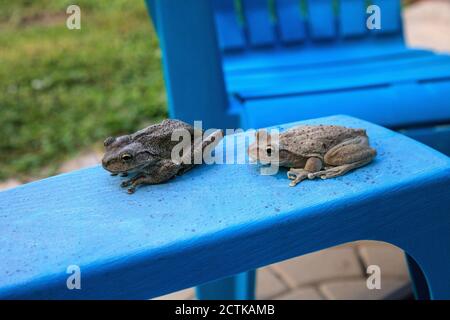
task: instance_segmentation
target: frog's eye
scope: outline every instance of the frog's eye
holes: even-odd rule
[[[128,153],[125,153],[121,156],[122,160],[126,161],[130,161],[132,159],[132,155]]]
[[[266,148],[266,152],[267,156],[271,156],[273,152],[273,148],[271,146],[267,146]]]

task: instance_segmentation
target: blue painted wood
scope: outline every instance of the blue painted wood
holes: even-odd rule
[[[385,86],[376,86],[349,91],[319,92],[315,94],[251,100],[246,101],[244,107],[241,107],[244,127],[254,127],[267,126],[291,119],[307,119],[317,115],[326,116],[339,112],[367,119],[386,126],[401,127],[416,123],[426,123],[431,124],[449,118],[449,113],[448,102],[441,101],[439,95],[423,94],[421,88],[414,84],[398,85],[393,87]],[[403,104],[405,99],[405,93],[415,89],[418,94],[413,97],[408,97],[408,104]],[[279,112],[274,116],[274,108]],[[357,100],[361,103],[356,104]]]
[[[216,22],[216,28],[218,35],[219,45],[222,50],[227,50],[240,49],[245,47],[245,38],[242,26],[239,22],[239,18],[235,9],[234,1],[226,0],[212,0],[214,10],[214,14]]]
[[[227,114],[228,101],[224,82],[219,50],[217,46],[217,40],[211,0],[186,0],[181,2],[177,0],[155,0],[153,7],[157,19],[156,23],[163,55],[164,72],[170,116],[191,123],[196,120],[202,119],[204,125],[210,127],[227,127],[235,123],[234,119]]]
[[[202,300],[220,300],[224,299],[229,300],[255,300],[256,274],[255,270],[247,272],[244,272],[234,276],[218,280],[201,285],[196,288],[196,298]]]
[[[445,78],[450,77],[450,56],[440,55],[418,55],[407,56],[403,55],[395,58],[372,61],[360,60],[353,63],[343,63],[308,66],[281,67],[261,69],[257,72],[237,73],[226,77],[229,92],[236,92],[245,97],[271,96],[283,94],[304,93],[320,90],[339,89],[379,84],[420,81]]]
[[[317,66],[323,64],[331,65],[338,63],[346,62],[350,65],[355,60],[359,60],[364,59],[368,61],[372,61],[383,60],[387,57],[403,55],[407,56],[417,54],[432,54],[423,50],[414,50],[405,48],[404,44],[394,39],[387,37],[381,37],[376,44],[369,41],[364,42],[361,40],[350,42],[333,43],[329,42],[322,42],[313,47],[308,47],[308,50],[301,50],[305,49],[302,45],[289,47],[278,47],[274,49],[269,49],[254,51],[247,51],[240,53],[223,55],[223,66],[226,74],[239,72],[256,71],[261,68],[271,67],[299,65],[306,65]]]
[[[241,109],[246,127],[256,127],[272,125],[292,119],[307,119],[318,115],[325,116],[340,112],[359,117],[395,128],[425,123],[429,126],[434,123],[442,123],[450,119],[450,59],[446,56],[426,56],[421,58],[401,59],[395,61],[356,65],[351,68],[344,66],[330,68],[320,71],[315,69],[300,71],[286,71],[286,77],[281,72],[262,74],[255,76],[240,76],[233,79],[236,85],[254,88],[244,91],[229,85],[230,89],[235,91],[241,99]],[[435,144],[445,144],[445,140],[438,138],[438,131],[433,131],[433,136],[427,140]],[[385,70],[382,66],[388,66]],[[272,113],[276,109],[276,114]]]
[[[333,11],[333,0],[307,0],[308,8],[308,23],[309,31],[310,35],[313,40],[318,40],[331,39],[337,35],[336,28],[336,24],[335,17]]]
[[[252,46],[257,47],[270,45],[274,45],[275,39],[274,28],[271,19],[269,9],[269,5],[268,0],[242,0],[243,10],[244,12],[246,25],[248,33],[249,43]]]
[[[429,146],[449,156],[450,156],[450,125],[440,125],[436,126],[428,127],[423,126],[418,128],[412,128],[400,130],[401,133],[408,136]],[[448,107],[450,110],[450,102]],[[450,91],[450,83],[449,86]]]
[[[289,188],[284,169],[274,176],[261,176],[257,165],[223,165],[201,166],[165,184],[144,187],[131,196],[119,187],[119,181],[98,166],[34,182],[0,193],[0,298],[75,298],[148,298],[222,278],[286,259],[343,243],[362,239],[385,241],[398,246],[411,255],[423,271],[434,299],[450,298],[450,232],[450,159],[430,148],[402,135],[367,122],[344,116],[305,121],[311,124],[334,124],[367,129],[372,144],[379,152],[374,162],[342,177],[329,180],[306,181],[295,188]],[[78,265],[81,269],[81,290],[67,290],[66,285],[68,265]],[[281,126],[285,129],[298,123]],[[236,148],[245,147],[239,143]]]
[[[414,296],[415,296],[416,300],[429,300],[430,298],[429,291],[426,279],[420,267],[414,259],[410,255],[406,254],[405,255],[406,260],[411,281]]]
[[[368,33],[368,30],[366,26],[366,21],[367,17],[366,12],[366,0],[340,0],[339,5],[339,31],[341,36],[345,38],[352,37],[356,37],[364,35]]]
[[[269,50],[247,51],[242,53],[225,55],[222,66],[217,48],[217,39],[212,31],[210,17],[203,17],[211,13],[212,7],[195,2],[204,11],[197,11],[187,3],[172,10],[170,2],[166,3],[155,0],[149,0],[154,17],[167,27],[164,35],[159,31],[165,65],[165,76],[168,90],[170,115],[187,121],[202,120],[209,126],[221,127],[247,125],[246,119],[254,114],[252,107],[248,110],[231,107],[227,99],[223,78],[226,78],[228,92],[245,100],[256,98],[267,99],[279,96],[299,95],[329,91],[344,90],[350,95],[366,86],[370,88],[363,96],[368,97],[374,86],[389,86],[404,81],[420,81],[421,86],[413,86],[417,93],[412,95],[402,86],[378,91],[382,98],[389,105],[400,103],[404,105],[409,98],[415,109],[420,109],[426,99],[432,98],[431,105],[443,110],[443,99],[436,98],[446,92],[447,83],[439,79],[448,76],[449,69],[436,66],[425,70],[425,65],[418,64],[418,68],[409,68],[408,63],[417,63],[409,59],[416,56],[429,57],[430,52],[407,50],[399,37],[378,37],[375,46],[372,39],[353,41],[318,44],[305,50],[299,47],[289,48],[276,47]],[[243,2],[249,30],[268,43],[274,41],[267,1],[248,0]],[[301,119],[340,112],[345,112],[374,121],[379,117],[367,107],[365,113],[359,112],[359,104],[356,100],[345,97],[344,101],[348,106],[324,113],[310,113],[308,109],[298,117],[295,109],[280,116],[267,117],[273,122],[267,123],[254,119],[253,123],[263,125],[278,123],[294,119]],[[309,3],[309,23],[313,25],[320,20],[320,28],[333,28],[335,34],[336,20],[333,13],[331,0],[322,0]],[[339,5],[341,24],[339,28],[345,34],[353,25],[343,26],[353,21],[343,13],[356,8],[354,0],[344,0]],[[380,5],[389,24],[399,12],[398,0],[387,3],[380,1]],[[235,11],[232,1],[215,0],[215,12],[229,12],[235,18]],[[279,27],[283,23],[282,6],[294,6],[294,2],[289,0],[275,1]],[[403,70],[392,68],[391,60],[397,63],[399,56],[404,58]],[[156,4],[168,13],[164,18],[157,14]],[[286,17],[286,25],[291,25],[293,31],[297,26]],[[219,30],[219,39],[222,29],[234,33],[233,29],[222,26]],[[404,103],[400,101],[402,92],[408,93]],[[394,119],[404,111],[387,115]],[[178,38],[187,30],[191,30],[186,37]],[[334,75],[324,76],[323,69]],[[342,70],[341,74],[336,73],[336,66]],[[438,117],[447,112],[438,110]],[[433,63],[437,63],[441,57],[436,57]],[[362,60],[364,67],[359,69]],[[437,116],[433,113],[433,122]],[[390,122],[379,122],[386,125]],[[404,123],[410,120],[402,119]],[[420,112],[416,117],[421,118]]]
[[[304,40],[306,36],[305,23],[304,18],[301,14],[300,6],[300,2],[297,0],[276,0],[277,23],[278,23],[281,41],[289,44],[291,43],[300,42]]]
[[[215,10],[220,44],[225,56],[229,54],[231,49],[245,49],[250,52],[268,47],[279,49],[277,44],[290,46],[294,43],[306,44],[306,47],[301,47],[298,51],[308,50],[324,40],[330,41],[334,45],[339,45],[342,39],[351,39],[359,36],[362,43],[367,41],[375,45],[382,46],[386,43],[378,37],[370,37],[371,33],[381,34],[385,37],[388,36],[398,43],[403,43],[400,10],[400,0],[379,0],[372,2],[381,7],[383,18],[382,29],[369,32],[366,27],[366,9],[368,2],[364,0],[303,0],[211,0],[216,5]],[[236,22],[236,15],[234,3],[239,3],[244,12],[248,46],[243,46],[242,28]],[[276,19],[272,19],[270,5],[274,7]],[[307,4],[305,14],[300,9],[303,3]],[[278,32],[274,32],[277,28]]]

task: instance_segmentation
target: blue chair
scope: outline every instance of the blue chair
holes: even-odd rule
[[[188,121],[202,120],[207,127],[229,127],[258,128],[286,122],[336,114],[349,114],[397,130],[450,155],[450,56],[406,48],[403,39],[400,0],[254,0],[164,0],[146,0],[162,49],[170,116]],[[366,26],[368,2],[381,9],[381,29],[369,30]]]
[[[253,287],[249,275],[243,272],[293,257],[348,242],[365,239],[389,242],[405,250],[424,273],[432,299],[450,299],[450,158],[405,136],[370,123],[346,116],[335,116],[306,121],[310,124],[334,124],[367,129],[372,144],[378,151],[378,155],[372,163],[344,176],[328,180],[305,181],[293,189],[289,187],[285,168],[273,176],[261,176],[257,165],[215,165],[198,167],[168,183],[143,188],[131,196],[121,189],[116,177],[112,177],[99,166],[53,177],[21,186],[0,193],[0,299],[146,299],[189,287],[207,283],[199,288],[200,297],[215,298],[253,298]],[[77,268],[68,266],[79,266],[81,290],[67,288],[67,281]],[[221,291],[211,290],[220,278]],[[242,138],[233,151],[245,147]],[[290,123],[279,128],[284,129],[302,123]]]
[[[254,0],[163,0],[146,0],[147,5],[160,41],[162,50],[170,116],[188,121],[203,120],[204,126],[226,128],[232,127],[255,128],[293,121],[341,113],[358,117],[397,130],[450,156],[450,56],[407,48],[404,43],[399,0]],[[199,298],[221,298],[220,289],[242,287],[239,292],[250,292],[254,282],[254,271],[202,287],[198,291]],[[417,298],[428,298],[425,279],[412,258],[408,256],[411,275],[415,283]],[[366,26],[368,4],[377,5],[381,12],[381,29],[369,30]]]

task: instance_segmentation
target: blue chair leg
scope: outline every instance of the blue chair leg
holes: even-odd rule
[[[409,255],[405,253],[405,255],[409,271],[409,273],[412,284],[414,295],[417,300],[429,300],[430,296],[428,287],[425,276],[416,261]]]
[[[214,281],[201,285],[196,288],[196,295],[199,300],[251,300],[255,299],[255,288],[256,270],[240,273],[230,277]]]
[[[425,286],[425,281],[428,288],[429,298],[437,300],[444,299],[450,299],[450,222],[450,218],[447,211],[439,223],[439,227],[413,234],[404,247],[405,251],[411,256],[410,261],[411,261],[413,280],[417,290],[418,298],[427,298],[426,289],[424,294],[422,290]],[[419,269],[424,273],[422,275]]]

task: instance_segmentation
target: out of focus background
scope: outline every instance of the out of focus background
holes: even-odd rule
[[[103,139],[110,135],[129,133],[167,117],[165,93],[161,69],[161,53],[143,1],[110,0],[106,1],[79,0],[75,3],[82,8],[81,30],[67,30],[66,25],[66,9],[73,1],[29,0],[0,0],[0,190],[16,186],[22,183],[96,164],[101,156]],[[411,297],[408,275],[401,250],[386,244],[370,242],[359,242],[326,250],[263,268],[258,275],[258,298],[315,299],[378,299]],[[450,53],[450,0],[404,1],[403,19],[407,42],[410,46]],[[386,271],[382,290],[368,290],[365,286],[365,267],[375,263]],[[163,298],[193,298],[193,290],[188,289]]]
[[[59,171],[62,164],[79,153],[91,149],[96,150],[99,143],[108,135],[130,132],[166,117],[165,95],[161,71],[160,51],[143,1],[110,0],[106,1],[93,1],[83,0],[75,2],[81,9],[81,30],[69,30],[66,26],[66,8],[74,1],[50,0],[20,0],[16,1],[0,0],[0,181],[8,181],[11,185],[54,174]]]

